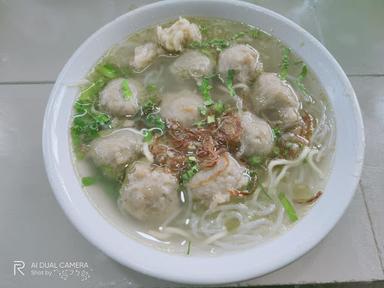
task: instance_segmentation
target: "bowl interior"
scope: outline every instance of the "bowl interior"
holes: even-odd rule
[[[353,196],[360,175],[363,158],[364,140],[363,127],[359,107],[352,87],[341,68],[325,48],[315,39],[300,27],[283,17],[266,9],[240,1],[218,0],[205,1],[201,0],[190,1],[168,0],[143,7],[120,17],[102,28],[94,34],[78,49],[65,66],[60,74],[52,91],[45,115],[43,133],[43,150],[48,177],[58,200],[66,214],[81,233],[91,242],[117,261],[138,271],[157,277],[177,282],[209,284],[239,281],[259,276],[279,268],[298,258],[318,243],[332,228],[340,218]],[[333,168],[324,194],[314,208],[288,232],[259,246],[214,257],[170,255],[144,245],[128,237],[102,217],[85,195],[73,166],[69,135],[69,130],[73,102],[77,95],[78,89],[70,85],[79,82],[110,47],[123,40],[130,34],[147,27],[181,16],[214,17],[243,22],[260,28],[278,38],[304,60],[315,73],[328,96],[334,111],[336,122],[336,144]]]

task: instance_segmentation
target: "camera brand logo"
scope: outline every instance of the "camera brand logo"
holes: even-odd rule
[[[23,277],[24,275],[23,269],[25,268],[25,262],[20,260],[14,260],[13,263],[13,273],[15,277],[17,273],[21,274]]]

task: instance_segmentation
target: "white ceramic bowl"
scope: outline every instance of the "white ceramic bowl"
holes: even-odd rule
[[[310,34],[289,20],[269,10],[250,4],[238,1],[222,0],[200,0],[190,1],[171,0],[160,2],[137,9],[118,18],[100,29],[81,45],[62,70],[51,93],[45,115],[43,131],[43,149],[47,173],[57,199],[67,216],[81,233],[92,243],[118,262],[143,273],[172,281],[188,283],[213,284],[239,281],[257,277],[282,267],[298,258],[316,245],[333,228],[344,212],[352,198],[359,179],[363,161],[364,137],[362,120],[359,107],[352,87],[342,69],[326,49]],[[82,79],[107,50],[134,32],[175,18],[180,15],[224,18],[247,23],[267,31],[282,41],[303,59],[315,73],[326,91],[333,106],[336,119],[336,149],[332,171],[324,194],[312,210],[288,232],[259,246],[213,257],[173,255],[158,251],[131,239],[105,220],[90,202],[83,191],[73,166],[69,135],[69,130],[73,102],[78,93],[77,89],[65,85],[69,83],[75,83]]]

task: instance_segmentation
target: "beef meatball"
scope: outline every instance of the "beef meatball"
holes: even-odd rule
[[[187,45],[193,41],[201,41],[202,37],[199,29],[197,25],[193,23],[190,23],[187,19],[180,17],[174,24],[167,28],[163,28],[159,25],[156,30],[157,34],[158,43],[165,49],[170,52],[178,52],[182,51]]]
[[[277,74],[273,73],[262,73],[254,84],[250,99],[253,105],[253,107],[256,113],[268,121],[273,127],[277,126],[283,128],[288,128],[294,126],[301,118],[299,112],[300,102],[295,92],[289,84],[279,78]]]
[[[127,169],[125,180],[120,190],[119,206],[123,211],[127,212],[135,218],[148,224],[159,224],[176,211],[180,207],[180,203],[177,190],[178,186],[178,182],[177,178],[160,167],[154,167],[149,162],[143,161],[138,161],[133,168],[133,171]]]
[[[246,168],[239,164],[229,153],[224,153],[213,168],[202,170],[195,174],[187,185],[187,189],[192,193],[192,197],[199,200],[203,203],[211,208],[213,208],[219,204],[227,202],[230,200],[231,190],[236,189],[240,189],[248,183],[248,178],[245,173]]]
[[[241,146],[240,150],[244,156],[250,156],[255,154],[260,155],[264,155],[268,154],[272,150],[274,143],[274,139],[273,135],[272,130],[268,123],[262,119],[256,116],[249,112],[245,112],[240,115],[241,120],[241,124],[243,131],[241,138]]]
[[[248,83],[254,80],[257,76],[262,70],[263,66],[260,60],[260,55],[258,51],[251,46],[242,44],[238,44],[233,46],[226,49],[220,53],[218,63],[218,72],[223,76],[221,77],[226,77],[228,70],[234,70],[234,83]]]
[[[131,64],[136,70],[141,70],[143,69],[152,63],[155,58],[162,53],[163,53],[163,49],[162,49],[154,43],[150,42],[145,44],[138,46],[134,49],[134,56],[132,61]]]
[[[173,62],[170,67],[170,70],[172,74],[179,76],[183,78],[191,78],[198,79],[206,75],[212,74],[214,66],[213,61],[206,55],[202,53],[197,51],[192,50],[184,53]]]
[[[102,168],[106,175],[115,178],[119,176],[126,166],[140,157],[143,143],[143,137],[138,130],[130,128],[126,128],[124,129],[116,130],[106,136],[98,138],[91,142],[90,147],[89,155],[95,164],[101,168]]]
[[[194,92],[189,90],[183,90],[176,93],[170,93],[164,96],[161,102],[160,111],[161,115],[165,118],[171,120],[175,120],[188,127],[192,126],[199,118],[199,112],[198,108],[203,105],[203,101],[201,96]]]
[[[141,84],[135,80],[131,79],[118,78],[109,82],[104,89],[100,92],[100,106],[102,110],[113,116],[122,117],[128,115],[132,115],[136,113],[139,107],[139,99],[141,95],[143,89]],[[132,94],[128,99],[124,95],[122,89],[123,89],[123,81],[128,81],[128,85],[130,90],[131,90]]]

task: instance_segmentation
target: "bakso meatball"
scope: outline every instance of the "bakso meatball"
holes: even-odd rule
[[[238,44],[226,49],[220,53],[218,63],[218,71],[223,77],[227,77],[228,70],[234,70],[234,83],[247,83],[253,81],[262,70],[263,69],[263,65],[260,60],[260,55],[258,51],[251,46],[242,44]]]
[[[118,178],[125,167],[127,165],[136,160],[141,154],[143,142],[143,137],[138,130],[130,128],[124,128],[126,129],[115,130],[111,133],[105,136],[98,138],[91,142],[90,147],[89,155],[95,164],[101,168],[107,176],[110,176],[114,178]]]
[[[206,55],[202,53],[197,51],[192,50],[184,53],[173,62],[170,67],[170,70],[172,74],[179,76],[183,78],[193,78],[197,79],[202,77],[206,75],[212,74],[214,66],[213,61]]]
[[[132,66],[137,70],[141,70],[143,69],[152,63],[155,58],[162,53],[163,53],[163,49],[155,44],[155,43],[150,42],[145,44],[138,46],[134,49],[134,57],[131,63]]]
[[[161,102],[160,108],[160,112],[163,117],[169,120],[175,120],[179,122],[185,126],[190,127],[199,119],[199,112],[198,108],[203,105],[203,101],[201,96],[194,92],[189,90],[183,90],[178,92],[166,94],[163,98]]]
[[[100,106],[102,110],[113,116],[122,117],[128,115],[132,115],[136,113],[139,107],[139,99],[142,92],[142,85],[138,82],[132,79],[119,78],[109,82],[104,89],[100,92]],[[125,92],[122,90],[127,89],[125,85],[128,85],[129,90]],[[129,93],[129,96],[127,96],[123,93]]]
[[[300,105],[298,98],[296,94],[290,85],[280,79],[276,73],[262,73],[254,84],[253,90],[251,94],[251,99],[255,112],[260,115],[265,119],[273,126],[277,126],[283,128],[289,128],[296,124],[300,119],[299,109]]]
[[[265,155],[269,153],[272,149],[274,144],[274,139],[273,135],[272,130],[268,123],[262,119],[256,116],[249,112],[245,112],[241,114],[241,123],[243,130],[241,138],[241,151],[243,155],[248,156],[256,154],[259,155]]]
[[[213,208],[219,204],[224,203],[229,201],[232,190],[240,189],[248,183],[248,178],[245,174],[246,169],[237,162],[229,153],[224,153],[213,168],[202,170],[195,174],[187,185],[187,189],[192,193],[192,197],[199,200],[203,203],[211,208]]]
[[[119,206],[123,211],[127,212],[135,218],[139,220],[147,222],[149,224],[159,224],[167,218],[179,208],[180,204],[177,190],[178,186],[178,182],[177,178],[160,167],[153,166],[148,162],[143,162],[139,161],[135,164],[133,171],[127,169],[125,180],[121,188],[120,193]]]
[[[161,26],[157,26],[157,38],[160,45],[165,49],[170,52],[178,52],[182,51],[188,44],[194,41],[201,41],[202,37],[199,29],[197,25],[193,23],[190,23],[187,19],[180,17],[173,25],[167,28],[162,28]]]

